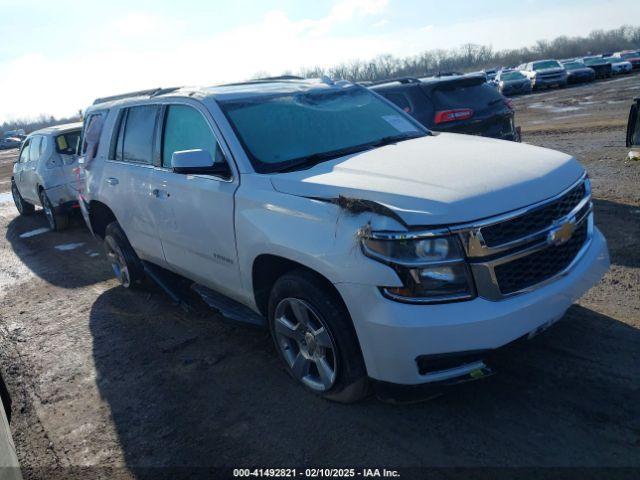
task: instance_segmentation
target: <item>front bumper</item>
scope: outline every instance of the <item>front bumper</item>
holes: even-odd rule
[[[606,241],[598,229],[594,229],[591,244],[577,264],[564,276],[536,290],[499,301],[492,301],[480,298],[469,301],[436,305],[413,305],[400,303],[384,298],[377,288],[368,285],[340,283],[336,285],[349,310],[355,326],[369,377],[375,380],[397,384],[410,385],[447,381],[469,375],[483,366],[481,362],[473,362],[435,372],[420,373],[417,362],[419,356],[492,350],[545,327],[561,318],[572,303],[598,282],[610,266]]]

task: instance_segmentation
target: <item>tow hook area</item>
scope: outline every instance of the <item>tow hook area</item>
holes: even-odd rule
[[[450,392],[456,387],[470,382],[492,376],[494,372],[489,366],[483,363],[482,365],[463,375],[444,380],[415,385],[403,385],[390,383],[376,380],[372,380],[373,389],[378,399],[384,402],[394,404],[407,404],[418,403],[428,401]]]

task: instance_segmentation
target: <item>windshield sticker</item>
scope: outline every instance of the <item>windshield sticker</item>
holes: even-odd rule
[[[387,115],[382,117],[383,121],[384,120],[400,132],[417,132],[419,131],[411,122],[404,118],[398,115]]]
[[[64,136],[58,136],[56,139],[58,146],[59,149],[62,150],[66,150],[68,147],[68,145]]]

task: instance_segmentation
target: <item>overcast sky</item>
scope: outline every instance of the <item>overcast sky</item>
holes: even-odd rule
[[[607,29],[640,22],[640,0],[467,0],[281,0],[265,1],[231,0],[134,1],[128,0],[92,1],[58,0],[52,1],[0,0],[0,122],[13,118],[34,117],[42,113],[63,116],[71,115],[90,104],[94,98],[138,89],[183,85],[205,85],[247,79],[257,72],[279,74],[286,70],[296,71],[305,66],[327,66],[352,59],[368,59],[384,52],[403,56],[434,48],[452,48],[468,42],[490,45],[497,49],[529,45],[540,39],[550,39],[560,35],[583,35],[595,29]]]

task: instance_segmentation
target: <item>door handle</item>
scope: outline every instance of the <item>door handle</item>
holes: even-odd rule
[[[118,178],[110,177],[106,179],[106,181],[108,184],[113,186],[118,184],[119,182]]]

